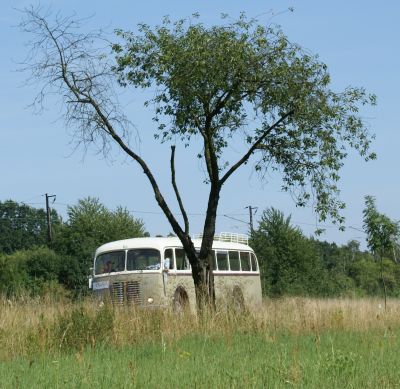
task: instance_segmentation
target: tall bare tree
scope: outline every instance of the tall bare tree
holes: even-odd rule
[[[325,64],[288,40],[279,27],[263,26],[243,14],[234,22],[221,21],[221,25],[206,27],[195,19],[173,22],[166,18],[155,28],[140,24],[137,33],[116,30],[115,44],[108,44],[100,31],[84,33],[80,22],[72,18],[43,14],[40,9],[29,8],[20,27],[31,36],[31,50],[25,69],[31,71],[32,80],[38,81],[41,86],[35,103],[40,104],[52,92],[61,97],[67,126],[73,129],[75,139],[84,146],[96,145],[106,156],[114,142],[142,168],[153,190],[156,200],[182,244],[191,265],[198,306],[214,302],[211,248],[215,230],[217,210],[222,187],[235,172],[252,158],[261,178],[269,171],[280,171],[284,190],[296,192],[296,204],[303,206],[313,199],[314,208],[322,220],[328,217],[339,223],[344,222],[339,210],[345,206],[338,198],[339,171],[349,148],[354,148],[367,160],[374,157],[369,151],[371,137],[365,124],[358,114],[360,105],[375,104],[375,96],[367,94],[363,88],[349,87],[337,93],[330,89],[330,78]],[[183,222],[178,221],[160,190],[155,176],[146,162],[129,143],[130,124],[118,103],[118,88],[149,89],[156,90],[154,98],[144,104],[154,108],[155,135],[164,143],[179,138],[185,144],[196,138],[201,140],[202,147],[197,156],[203,160],[206,168],[209,192],[200,253],[196,252],[189,231],[189,220],[175,178],[175,146],[171,147],[170,165],[172,186],[183,217]],[[243,155],[230,165],[223,156],[233,140],[242,140]]]

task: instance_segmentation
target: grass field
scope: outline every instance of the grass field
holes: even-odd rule
[[[320,300],[287,298],[278,300],[265,300],[263,307],[255,313],[239,316],[224,312],[202,319],[191,316],[175,316],[169,312],[130,311],[123,309],[97,308],[90,302],[80,305],[42,301],[12,302],[2,301],[0,320],[0,388],[124,387],[203,388],[278,388],[283,387],[326,388],[400,388],[400,302],[391,299],[385,312],[379,300]]]

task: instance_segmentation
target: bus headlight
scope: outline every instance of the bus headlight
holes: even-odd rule
[[[154,300],[152,297],[149,297],[147,300],[148,303],[152,304]]]

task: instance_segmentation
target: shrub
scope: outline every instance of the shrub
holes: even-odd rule
[[[48,289],[50,284],[54,284],[58,279],[60,264],[60,257],[53,251],[46,247],[38,247],[31,249],[18,251],[12,254],[0,256],[0,292],[8,297],[16,297],[22,294],[27,294],[31,296],[41,295]]]

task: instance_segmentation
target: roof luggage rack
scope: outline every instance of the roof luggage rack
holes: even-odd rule
[[[248,237],[246,234],[242,234],[226,232],[222,232],[219,234],[214,235],[214,241],[228,242],[245,244],[248,245]],[[200,239],[204,238],[202,233],[198,234],[194,234],[193,237],[195,239]]]

